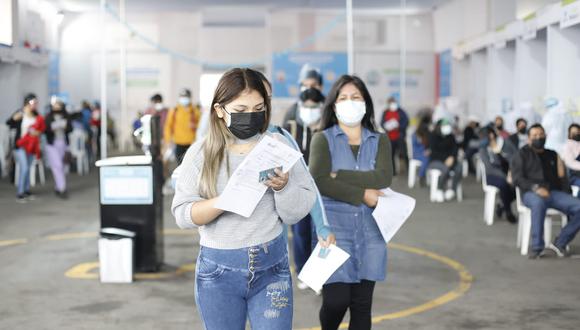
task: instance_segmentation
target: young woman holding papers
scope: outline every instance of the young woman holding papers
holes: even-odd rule
[[[220,79],[212,103],[209,132],[206,138],[191,146],[184,157],[176,184],[176,191],[172,205],[172,211],[180,228],[199,228],[201,249],[196,264],[195,294],[197,306],[206,330],[245,329],[247,316],[253,329],[292,329],[292,288],[286,243],[282,235],[282,223],[293,224],[303,218],[311,209],[316,197],[313,182],[304,166],[293,166],[287,174],[277,169],[263,184],[269,187],[249,218],[216,208],[219,199],[226,186],[231,175],[260,141],[267,136],[287,145],[286,139],[280,135],[267,132],[271,111],[269,98],[259,74],[251,69],[231,69]],[[256,171],[255,180],[260,180]]]
[[[375,131],[373,102],[365,85],[359,77],[344,75],[336,82],[330,91],[323,110],[322,125],[323,132],[317,133],[313,138],[310,155],[310,170],[322,195],[331,231],[335,234],[338,246],[351,256],[331,277],[322,288],[323,303],[320,312],[320,319],[323,330],[337,329],[342,320],[346,310],[350,308],[350,329],[371,329],[371,308],[375,282],[384,280],[386,276],[386,265],[387,257],[386,244],[372,215],[382,189],[389,187],[392,179],[392,161],[390,141],[386,136]]]

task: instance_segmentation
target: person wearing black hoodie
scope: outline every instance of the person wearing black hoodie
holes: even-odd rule
[[[430,184],[437,184],[439,192],[435,199],[439,202],[446,200],[450,200],[455,197],[455,193],[462,177],[462,164],[458,160],[458,152],[459,146],[452,133],[453,130],[450,122],[444,118],[438,121],[434,130],[430,137],[429,145],[431,153],[428,169],[433,169],[440,170],[442,173],[437,183],[433,182]],[[452,179],[452,187],[446,186],[449,179]]]

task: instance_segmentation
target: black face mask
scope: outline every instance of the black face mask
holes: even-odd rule
[[[266,111],[255,112],[251,112],[231,113],[224,109],[230,116],[230,124],[228,128],[233,135],[242,140],[245,140],[254,136],[260,132],[264,126],[266,118]]]
[[[574,135],[572,139],[576,141],[580,141],[580,134],[575,134],[577,135]]]
[[[527,128],[525,127],[521,128],[518,130],[518,133],[522,134],[526,134],[527,130]]]
[[[499,130],[503,130],[503,124],[499,125],[496,125],[496,128]]]
[[[546,142],[546,138],[539,138],[537,139],[533,139],[531,142],[532,147],[539,150],[544,149],[544,146]]]

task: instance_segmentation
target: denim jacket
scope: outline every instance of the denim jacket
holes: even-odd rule
[[[372,216],[373,209],[364,204],[356,206],[324,196],[323,201],[331,231],[335,234],[338,246],[349,254],[350,258],[334,273],[326,284],[339,282],[348,283],[357,283],[362,280],[379,281],[385,280],[387,256],[386,244],[375,221]],[[346,135],[339,126],[336,125],[324,131],[325,136],[328,142],[332,163],[332,173],[341,170],[370,171],[375,169],[376,156],[378,151],[379,133],[375,133],[363,128],[361,143],[358,154],[354,156]]]

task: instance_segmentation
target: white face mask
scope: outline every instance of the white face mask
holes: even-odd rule
[[[444,125],[442,126],[441,127],[441,133],[442,135],[447,136],[451,134],[452,133],[452,129],[451,125]]]
[[[160,111],[164,109],[164,107],[162,103],[156,103],[154,104],[154,108],[156,111]]]
[[[394,102],[393,102],[389,104],[389,110],[392,111],[393,111],[393,112],[398,110],[398,104]]]
[[[365,102],[361,101],[344,101],[335,104],[336,114],[338,121],[347,126],[353,127],[359,125],[361,121],[366,113],[366,107]]]
[[[179,101],[178,99],[179,104],[183,106],[187,106],[190,105],[190,98],[186,97],[179,97]]]
[[[309,126],[315,123],[320,120],[321,116],[321,108],[319,107],[311,108],[307,107],[299,106],[298,111],[299,109],[299,116],[305,126]]]

